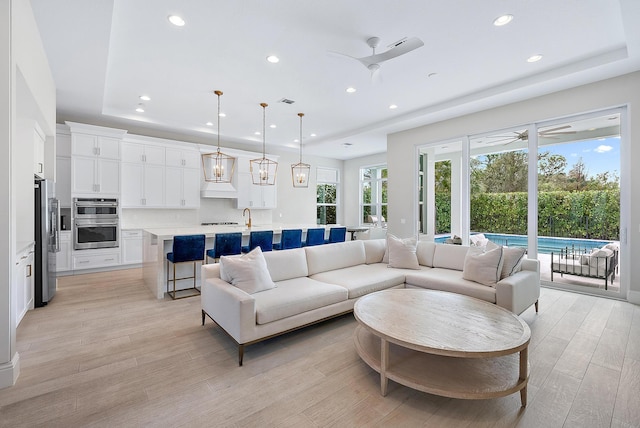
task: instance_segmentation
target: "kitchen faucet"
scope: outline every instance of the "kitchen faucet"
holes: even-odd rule
[[[245,212],[248,212],[249,214],[248,221],[246,224],[247,227],[250,228],[252,227],[251,212],[249,208],[245,208],[243,211],[243,219],[245,215]]]

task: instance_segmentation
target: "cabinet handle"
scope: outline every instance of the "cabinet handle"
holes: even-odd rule
[[[37,172],[42,173],[43,173],[43,163],[38,163],[39,167],[39,171]]]
[[[116,259],[112,258],[106,258],[108,259],[104,259],[104,261],[113,261]]]
[[[77,264],[84,264],[89,263],[89,260],[82,260],[77,262],[79,263]]]
[[[32,266],[31,264],[27,265],[28,271],[28,272],[26,276],[27,277],[31,277],[32,275]]]
[[[142,155],[143,159],[143,162],[146,162],[147,160],[146,154],[144,154]]]
[[[100,156],[101,154],[101,149],[99,146],[97,149],[97,155]]]
[[[96,147],[94,147],[92,153],[93,151],[93,154],[97,156],[98,155],[98,151]]]

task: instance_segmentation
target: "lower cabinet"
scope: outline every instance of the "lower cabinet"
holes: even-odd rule
[[[61,231],[59,236],[60,242],[60,250],[56,256],[56,272],[63,272],[72,270],[72,238],[71,231]]]
[[[142,263],[143,259],[142,255],[143,239],[143,234],[142,230],[137,229],[135,230],[122,230],[121,234],[122,264],[125,265]]]
[[[18,256],[18,261],[16,264],[16,274],[15,291],[12,299],[15,310],[15,321],[17,326],[27,312],[33,305],[34,281],[34,256],[33,247]]]
[[[110,249],[83,250],[75,251],[72,256],[72,260],[73,270],[89,269],[114,266],[120,265],[120,248]]]

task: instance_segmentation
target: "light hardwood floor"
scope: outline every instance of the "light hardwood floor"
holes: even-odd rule
[[[534,427],[640,427],[640,307],[628,303],[543,288],[538,316],[531,308],[522,315],[533,331],[529,353],[531,366],[527,408],[520,408],[520,394],[492,400],[457,400],[429,395],[390,382],[388,396],[380,396],[379,377],[356,354],[352,337],[356,324],[351,314],[246,348],[244,367],[238,367],[235,344],[210,320],[201,327],[199,298],[156,301],[142,282],[140,269],[60,278],[58,293],[49,306],[28,312],[17,331],[22,370],[16,386],[0,391],[0,427],[140,426],[307,427],[323,426]]]

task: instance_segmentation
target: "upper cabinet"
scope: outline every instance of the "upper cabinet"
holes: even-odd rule
[[[166,166],[179,167],[191,168],[196,169],[200,169],[201,163],[200,152],[194,149],[166,148]]]
[[[68,122],[71,133],[71,191],[73,196],[99,196],[118,197],[120,193],[120,142],[127,131]]]
[[[45,150],[45,136],[40,128],[36,123],[33,134],[34,134],[33,140],[34,142],[34,175],[41,178],[44,178]]]

